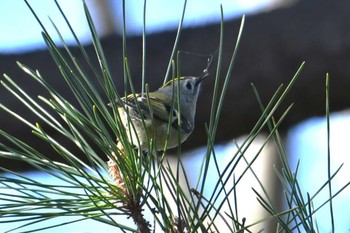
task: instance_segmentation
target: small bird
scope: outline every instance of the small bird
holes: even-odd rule
[[[209,75],[206,68],[202,75],[197,77],[191,76],[187,76],[173,79],[169,81],[157,90],[153,92],[149,92],[148,97],[145,93],[141,94],[132,94],[115,101],[123,126],[125,127],[129,142],[143,151],[151,151],[151,143],[153,146],[152,151],[162,151],[162,150],[176,147],[187,139],[194,129],[194,121],[197,101],[202,81]],[[178,87],[180,91],[180,98],[178,98]],[[170,125],[170,130],[168,135],[168,129]],[[178,106],[178,99],[181,101]],[[180,112],[178,108],[180,106]]]

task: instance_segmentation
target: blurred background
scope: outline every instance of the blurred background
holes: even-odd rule
[[[327,180],[327,151],[325,109],[325,73],[330,72],[331,116],[331,151],[333,172],[344,162],[342,170],[333,182],[335,191],[350,180],[349,159],[350,121],[348,111],[350,104],[350,65],[350,13],[350,2],[337,0],[333,1],[321,0],[237,0],[231,1],[189,0],[187,4],[184,26],[178,49],[191,53],[211,54],[218,48],[220,28],[220,3],[222,3],[225,17],[224,56],[223,69],[226,69],[235,43],[241,15],[247,15],[242,41],[225,104],[217,138],[217,148],[223,161],[228,160],[235,151],[234,138],[239,145],[260,115],[259,107],[250,85],[252,81],[257,87],[265,104],[279,85],[288,82],[302,62],[306,60],[306,66],[295,86],[286,100],[281,112],[291,103],[296,104],[280,128],[285,140],[292,168],[300,160],[299,175],[302,182],[302,191],[312,194]],[[40,27],[28,8],[22,0],[0,1],[0,70],[22,83],[35,96],[41,89],[32,85],[31,80],[15,65],[17,60],[39,71],[59,90],[66,90],[64,82],[45,48]],[[183,1],[158,1],[147,1],[146,31],[147,35],[147,56],[146,81],[150,83],[150,90],[157,88],[163,81],[183,7]],[[117,79],[122,77],[121,44],[121,37],[123,25],[121,1],[105,0],[86,0],[101,38],[112,73]],[[204,151],[199,147],[206,143],[204,124],[209,118],[209,106],[212,81],[207,81],[198,104],[195,132],[183,146],[187,151],[184,160],[189,171],[199,171],[199,159]],[[143,21],[143,1],[128,0],[126,6],[126,27],[129,38],[127,44],[132,76],[137,81],[141,76],[141,37]],[[42,0],[29,1],[55,40],[59,43],[59,39],[49,21],[49,17],[54,21],[66,40],[74,46],[74,41],[57,8],[52,1]],[[90,35],[80,0],[58,1],[80,39],[91,53]],[[350,190],[347,189],[334,199],[336,232],[349,232],[350,225],[346,218],[350,213]],[[278,163],[273,147],[266,149],[254,166],[266,183],[277,190],[279,187],[273,185],[277,180],[273,175],[273,165]],[[3,112],[0,112],[0,128],[32,140],[30,129],[23,126]],[[252,209],[257,209],[251,201],[256,199],[251,189],[255,182],[247,180],[241,182],[243,212],[240,216],[250,218]],[[24,114],[28,114],[21,104],[2,88],[0,92],[0,102]],[[191,75],[200,74],[204,68],[196,55],[183,62],[184,70]],[[327,206],[318,212],[317,216],[320,232],[330,232],[329,210]],[[85,231],[79,224],[57,229],[57,232],[99,232],[103,226],[93,223]],[[22,164],[5,161],[7,167],[28,172],[29,168]],[[326,189],[314,203],[317,207],[326,199],[328,194]],[[252,156],[258,149],[264,139],[264,134],[251,150]],[[35,121],[32,115],[27,115],[29,120]],[[34,144],[40,145],[40,141],[33,140]],[[26,173],[37,177],[36,173]],[[247,208],[248,202],[254,206]],[[48,179],[39,175],[39,179]],[[95,231],[91,226],[96,226]]]

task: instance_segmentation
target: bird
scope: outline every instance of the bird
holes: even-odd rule
[[[133,94],[115,100],[115,105],[117,108],[119,116],[129,142],[138,148],[145,152],[150,151],[162,151],[176,147],[187,139],[194,130],[196,109],[197,101],[201,87],[202,81],[210,74],[206,68],[200,76],[185,76],[173,78],[154,92]],[[110,102],[109,106],[114,106]]]

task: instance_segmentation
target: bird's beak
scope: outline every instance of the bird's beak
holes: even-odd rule
[[[208,75],[209,77],[209,72],[205,71],[206,72],[202,72],[204,73],[196,79],[196,85],[200,84]]]

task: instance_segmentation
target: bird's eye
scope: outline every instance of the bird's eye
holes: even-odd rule
[[[189,90],[193,89],[192,88],[192,84],[189,82],[186,83],[186,88]]]

